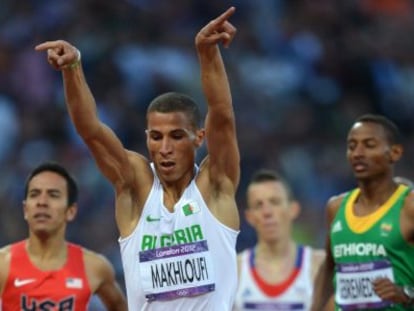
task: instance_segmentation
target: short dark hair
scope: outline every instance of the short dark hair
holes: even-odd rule
[[[377,124],[383,127],[384,131],[385,129],[386,136],[390,144],[394,145],[395,144],[401,144],[402,140],[400,131],[396,124],[394,122],[382,115],[376,114],[364,114],[356,119],[354,123],[361,122],[369,122]]]
[[[248,185],[249,186],[253,184],[261,183],[270,181],[282,183],[286,190],[288,196],[288,200],[290,201],[294,200],[294,198],[292,190],[289,184],[286,179],[281,176],[277,171],[269,169],[258,169],[252,176]]]
[[[171,112],[184,112],[188,117],[192,125],[196,129],[200,128],[201,124],[201,114],[198,106],[192,98],[187,95],[181,93],[173,92],[168,92],[158,96],[152,100],[147,109],[147,115],[152,112],[170,113]]]
[[[59,164],[55,162],[49,161],[51,162],[45,162],[39,165],[31,171],[26,180],[25,185],[25,198],[27,198],[29,185],[30,181],[37,175],[43,172],[53,172],[61,176],[65,179],[67,184],[68,198],[68,207],[76,203],[78,199],[78,188],[77,183],[73,176],[68,172],[66,168]]]

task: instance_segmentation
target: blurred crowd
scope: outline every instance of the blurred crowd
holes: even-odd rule
[[[199,102],[204,112],[206,106],[200,86],[198,62],[194,48],[194,36],[198,29],[210,19],[231,5],[237,9],[231,20],[238,29],[238,34],[229,49],[223,52],[232,88],[242,160],[242,176],[238,198],[241,212],[245,204],[245,187],[251,173],[258,168],[278,169],[290,182],[304,210],[295,227],[297,239],[321,247],[325,231],[324,206],[329,196],[342,192],[355,185],[345,156],[347,131],[355,117],[368,112],[385,114],[401,127],[406,150],[404,158],[397,166],[397,174],[410,178],[414,177],[409,161],[414,155],[414,50],[414,8],[411,0],[240,0],[234,1],[212,0],[52,0],[20,1],[3,0],[0,18],[0,245],[26,237],[26,227],[22,215],[23,190],[26,174],[42,160],[58,160],[72,171],[80,186],[80,213],[74,223],[70,225],[68,238],[105,254],[114,264],[121,282],[122,275],[114,216],[112,188],[99,172],[89,153],[74,131],[67,115],[60,74],[48,66],[45,54],[33,51],[35,45],[46,40],[65,39],[80,48],[86,76],[97,101],[100,116],[121,138],[126,147],[145,153],[145,109],[150,100],[160,93],[172,90],[187,93]],[[253,244],[255,236],[243,220],[238,243],[238,251]],[[202,158],[206,150],[200,150],[198,156]]]

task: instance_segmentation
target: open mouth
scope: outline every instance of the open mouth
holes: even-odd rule
[[[175,162],[171,161],[162,161],[164,162],[160,162],[160,169],[165,172],[168,172],[172,170],[175,166]]]

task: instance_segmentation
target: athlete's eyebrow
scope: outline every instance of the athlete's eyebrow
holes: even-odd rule
[[[185,128],[178,128],[180,129],[176,129],[171,132],[181,131],[185,132],[190,139],[190,140],[194,140],[196,136],[193,132]],[[152,132],[158,132],[158,131],[150,129],[145,129],[146,136],[147,135],[151,134],[149,133]]]

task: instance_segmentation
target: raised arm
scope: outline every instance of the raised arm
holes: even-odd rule
[[[54,68],[62,72],[66,103],[71,119],[77,131],[90,150],[101,172],[113,185],[117,193],[116,204],[116,218],[121,235],[128,235],[137,223],[147,190],[145,186],[152,177],[147,160],[142,156],[126,150],[114,132],[98,118],[95,100],[89,88],[83,72],[79,50],[68,42],[61,40],[45,42],[34,47],[38,51],[47,51],[47,58],[50,65]],[[138,179],[135,172],[140,172]]]
[[[227,20],[235,13],[235,8],[231,7],[221,15],[210,22],[200,30],[195,39],[195,42],[200,64],[202,87],[207,100],[208,108],[205,126],[206,131],[207,147],[209,155],[207,162],[209,169],[210,181],[219,186],[221,190],[235,192],[239,182],[240,170],[239,166],[240,158],[237,142],[234,114],[232,104],[232,100],[230,88],[225,68],[218,45],[221,43],[225,47],[229,46],[236,32],[235,27]]]
[[[87,83],[83,72],[79,50],[69,43],[63,40],[45,42],[34,47],[38,51],[47,51],[47,58],[50,65],[57,70],[61,70],[62,74],[65,93],[66,102],[69,114],[78,134],[79,134],[92,152],[97,163],[103,174],[115,185],[124,179],[131,178],[130,173],[131,171],[127,157],[127,153],[121,143],[112,130],[102,123],[98,117],[96,103]]]

